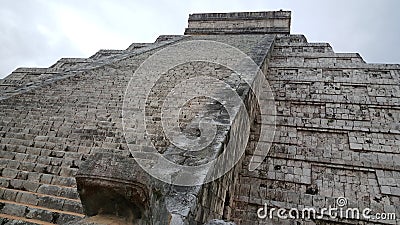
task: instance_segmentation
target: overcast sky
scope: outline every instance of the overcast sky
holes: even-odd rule
[[[100,49],[124,49],[134,42],[154,42],[158,35],[167,34],[183,34],[189,13],[214,12],[288,10],[292,10],[292,33],[304,34],[311,42],[329,42],[336,52],[359,52],[367,62],[382,63],[400,63],[400,12],[400,0],[333,0],[329,1],[317,0],[229,0],[225,1],[215,0],[157,0],[13,0],[0,0],[0,78],[4,77],[18,67],[48,67],[62,57],[89,57]]]

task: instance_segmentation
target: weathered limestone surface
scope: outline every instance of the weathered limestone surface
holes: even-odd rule
[[[101,50],[88,59],[61,59],[49,68],[19,68],[0,82],[0,224],[147,224],[279,224],[399,224],[400,212],[400,88],[400,65],[368,64],[356,53],[335,53],[328,43],[308,43],[304,35],[290,35],[290,11],[212,14],[194,14],[189,16],[189,24],[184,36],[174,35],[162,35],[153,43],[134,43],[125,50]],[[151,77],[134,77],[135,72],[143,62],[159,50],[175,44],[196,40],[209,40],[224,43],[239,49],[251,57],[263,72],[274,92],[276,109],[276,131],[272,147],[262,165],[252,172],[248,168],[257,143],[268,144],[266,140],[260,140],[261,129],[267,129],[259,109],[266,104],[255,98],[266,94],[259,78],[236,74],[228,68],[206,62],[200,62],[178,65],[167,72],[156,84],[149,96],[142,90]],[[205,115],[219,122],[214,141],[201,153],[184,151],[173,145],[163,133],[160,108],[167,94],[181,81],[207,73],[230,85],[242,99],[245,107],[235,110],[234,119],[230,118],[222,104],[210,98],[194,98],[181,109],[180,125],[184,134],[194,139],[198,134],[198,118]],[[159,153],[172,162],[188,166],[204,164],[214,159],[225,151],[236,155],[234,146],[242,144],[245,125],[251,126],[246,152],[235,167],[214,182],[192,187],[173,186],[153,178],[139,166],[129,150],[133,150],[134,156],[151,164],[157,163],[147,152],[146,139],[150,139]],[[257,218],[257,211],[260,207],[295,208],[313,207],[319,209],[335,204],[338,197],[347,197],[348,206],[361,208],[370,207],[373,213],[396,213],[397,220],[376,221],[331,219],[327,216],[314,220],[275,219],[270,220]],[[138,104],[145,101],[149,108],[143,118],[133,112],[131,121],[124,121],[131,129],[123,129],[122,112],[125,90],[133,76],[133,95]],[[134,125],[135,121],[144,119],[152,123],[145,129]],[[252,88],[260,92],[251,92],[244,79],[253,81]],[[250,121],[242,121],[244,111],[250,115]],[[172,178],[173,172],[165,170]]]
[[[239,224],[253,224],[256,220],[261,224],[293,224],[294,220],[280,220],[275,216],[274,220],[257,219],[257,209],[263,207],[265,203],[270,207],[296,208],[313,207],[319,209],[336,204],[336,198],[347,197],[349,207],[372,209],[372,213],[396,213],[397,220],[366,221],[366,219],[341,221],[350,224],[398,224],[400,211],[399,181],[400,157],[399,153],[400,127],[399,95],[400,65],[382,65],[366,64],[358,54],[336,54],[328,44],[318,43],[307,43],[305,37],[300,35],[290,35],[277,37],[268,71],[265,73],[270,84],[274,89],[277,108],[277,130],[273,146],[262,166],[252,173],[248,171],[245,160],[235,194],[233,220]],[[298,224],[337,224],[338,221],[325,216],[324,219],[311,221],[297,220]]]
[[[38,79],[33,81],[34,85],[22,84],[2,93],[1,108],[0,152],[1,160],[1,188],[0,213],[6,220],[17,220],[61,224],[84,216],[82,206],[77,189],[75,177],[82,162],[87,160],[89,155],[102,152],[118,154],[125,156],[129,155],[122,132],[121,117],[122,100],[126,86],[130,78],[128,73],[118,72],[117,67],[129,68],[133,70],[154,51],[163,46],[175,42],[169,38],[156,43],[151,46],[133,50],[104,60],[97,61],[85,67],[51,75],[49,79],[45,80]]]
[[[60,224],[83,216],[84,211],[89,217],[100,212],[111,213],[120,212],[114,208],[96,208],[97,204],[101,204],[110,199],[123,199],[127,197],[120,189],[120,182],[125,182],[131,179],[120,174],[103,174],[104,181],[97,182],[102,176],[95,171],[90,170],[92,162],[101,162],[100,153],[118,154],[127,157],[129,153],[122,132],[121,117],[122,99],[127,83],[136,67],[151,54],[150,50],[137,53],[126,52],[127,57],[94,68],[89,64],[90,69],[62,74],[60,79],[53,80],[47,84],[39,83],[38,87],[28,90],[15,88],[12,94],[4,92],[2,104],[2,160],[4,167],[2,171],[2,198],[5,205],[2,209],[5,218],[11,219],[10,214],[21,220],[33,219]],[[154,191],[166,199],[160,207],[160,212],[169,208],[169,212],[163,214],[167,217],[156,220],[161,224],[169,223],[174,224],[180,221],[196,221],[203,223],[214,218],[221,218],[226,210],[223,206],[228,188],[233,194],[234,173],[230,172],[217,182],[201,187],[187,188],[155,186],[162,190],[146,189],[152,186],[135,177],[132,182],[144,186],[141,192],[154,197]],[[258,62],[263,63],[274,36],[254,35],[236,35],[234,36],[212,36],[187,38],[187,40],[213,40],[223,42],[238,48],[250,55]],[[108,190],[111,194],[96,197],[97,190]],[[125,205],[141,206],[142,203],[128,201]],[[164,42],[169,45],[170,40],[160,40],[153,50]],[[78,170],[84,161],[88,162],[83,168],[79,174]],[[25,193],[30,195],[28,199],[17,197]],[[82,202],[86,206],[82,208],[77,189],[77,184]],[[119,162],[114,165],[132,165]],[[31,214],[40,208],[40,214]],[[112,167],[111,171],[118,172],[118,168]],[[11,206],[22,210],[9,210]],[[106,162],[100,168],[106,170]],[[129,212],[119,214],[119,216],[126,216]],[[167,151],[168,156],[172,156],[173,152]],[[113,192],[118,193],[122,196],[116,197]],[[162,215],[154,212],[150,215]],[[138,168],[138,173],[145,173]],[[238,81],[237,86],[243,88]],[[220,135],[227,131],[223,129]],[[141,210],[146,211],[150,206]]]
[[[244,34],[242,33],[251,34],[290,34],[291,16],[291,11],[272,11],[270,12],[246,12],[224,13],[215,13],[193,14],[189,15],[188,26],[185,31],[185,34],[189,35],[230,34]]]

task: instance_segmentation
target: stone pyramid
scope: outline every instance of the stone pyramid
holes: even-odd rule
[[[87,59],[61,59],[49,68],[19,68],[0,82],[0,225],[35,224],[246,224],[400,224],[400,65],[367,64],[358,53],[335,53],[329,43],[309,43],[304,35],[290,34],[291,11],[269,12],[210,13],[190,15],[185,35],[162,35],[153,43],[134,43],[125,50],[101,50]],[[322,210],[330,207],[340,209],[359,209],[360,216],[333,216]],[[303,217],[304,208],[314,208],[316,212],[311,219]],[[160,73],[164,67],[173,62],[173,66]],[[287,211],[281,215],[275,214],[279,209]],[[237,58],[239,63],[229,67]],[[369,208],[366,216],[360,213]]]

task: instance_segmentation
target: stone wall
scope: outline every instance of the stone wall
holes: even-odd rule
[[[188,27],[185,31],[185,34],[189,35],[214,34],[244,34],[246,33],[251,34],[284,33],[290,33],[291,16],[291,12],[287,11],[275,11],[273,12],[257,12],[235,13],[216,13],[194,14],[189,15]]]
[[[277,128],[273,146],[262,166],[252,173],[246,168],[251,154],[245,159],[235,191],[233,220],[239,224],[293,224],[296,220],[283,220],[274,215],[273,220],[257,218],[257,210],[266,204],[270,208],[301,209],[313,206],[318,211],[325,207],[337,207],[337,198],[344,197],[348,200],[347,206],[362,209],[369,207],[373,213],[394,213],[398,216],[400,212],[397,172],[399,168],[398,142],[399,138],[398,99],[399,65],[366,64],[358,54],[335,54],[327,43],[307,43],[304,37],[296,35],[278,37],[275,45],[269,69],[265,74],[274,91],[277,110]],[[356,224],[397,224],[399,220],[369,220],[361,218],[357,220],[333,219],[326,215],[322,218],[314,220],[297,219],[298,224],[339,224],[343,223]]]

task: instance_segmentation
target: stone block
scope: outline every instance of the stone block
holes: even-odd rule
[[[25,217],[26,212],[27,208],[26,206],[19,205],[6,203],[3,208],[2,208],[0,212],[4,214],[6,214],[21,217]]]

